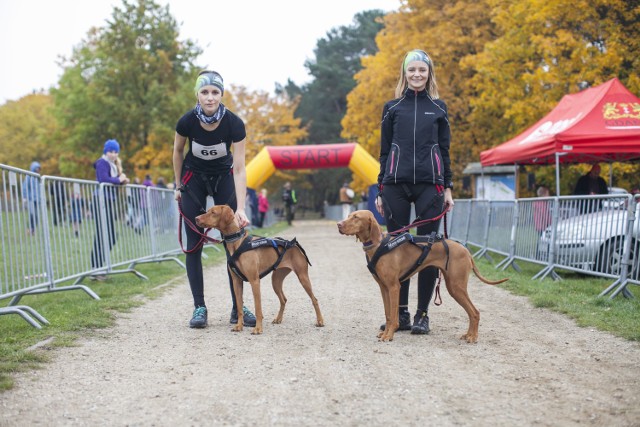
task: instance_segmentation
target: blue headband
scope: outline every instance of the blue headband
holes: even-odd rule
[[[412,50],[406,54],[405,58],[403,62],[403,70],[407,71],[406,70],[407,66],[410,62],[416,61],[420,61],[425,63],[431,67],[431,63],[430,59],[424,51],[420,50]]]
[[[208,71],[198,76],[195,84],[194,89],[196,96],[201,88],[208,85],[212,85],[220,89],[223,95],[224,93],[224,87],[223,80],[220,74],[214,71]]]

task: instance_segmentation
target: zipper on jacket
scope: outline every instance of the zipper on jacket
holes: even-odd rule
[[[431,148],[431,164],[433,175],[433,183],[435,184],[437,183],[437,179],[441,176],[441,162],[438,153],[437,149],[437,145],[433,145]],[[435,165],[434,164],[434,157],[435,159]]]
[[[397,176],[398,166],[400,159],[400,146],[394,143],[392,144],[391,157],[391,163],[389,171],[389,175],[393,175],[394,183],[397,183]],[[396,156],[396,152],[397,150],[397,154]]]
[[[418,92],[416,89],[414,92],[414,118],[413,141],[413,150],[414,148],[413,155],[413,184],[416,184],[416,138],[417,116],[417,106]]]
[[[391,162],[389,172],[389,174],[393,174],[394,163],[395,159],[395,153],[392,149],[391,154]]]

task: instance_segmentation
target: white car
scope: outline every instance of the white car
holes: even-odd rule
[[[628,209],[625,208],[628,198],[621,202],[617,200],[606,200],[601,209],[594,212],[579,214],[562,219],[558,222],[555,245],[555,263],[585,270],[601,272],[617,276],[621,274],[621,265],[624,253],[624,235],[627,224]],[[640,205],[636,210],[632,233],[632,239],[629,257],[631,264],[629,276],[638,281],[640,273],[638,256],[640,256]],[[549,246],[551,241],[552,230],[550,226],[540,237],[538,247],[538,256],[543,260],[547,259]]]

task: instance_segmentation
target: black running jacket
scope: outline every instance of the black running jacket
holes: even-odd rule
[[[426,90],[418,92],[408,88],[402,98],[387,102],[383,108],[381,130],[380,170],[377,184],[430,183],[452,188],[452,174],[450,166],[450,129],[445,102],[439,99],[434,100],[429,97]]]

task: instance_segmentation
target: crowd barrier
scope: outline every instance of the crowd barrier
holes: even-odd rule
[[[610,299],[621,293],[627,297],[633,296],[626,287],[630,284],[640,285],[640,195],[602,195],[598,196],[567,196],[543,198],[520,199],[511,201],[465,200],[456,200],[454,211],[448,216],[449,237],[466,245],[478,248],[473,257],[486,256],[491,260],[489,253],[502,255],[503,259],[495,266],[504,270],[510,266],[519,271],[518,260],[539,264],[542,269],[531,279],[542,279],[549,275],[555,279],[561,279],[556,270],[572,271],[616,280],[599,296],[611,294]]]
[[[549,276],[557,280],[562,280],[557,270],[573,271],[616,280],[599,296],[610,294],[612,298],[621,293],[627,297],[633,296],[626,288],[629,284],[640,285],[640,195],[600,195],[596,196],[568,196],[511,200],[457,199],[452,213],[447,215],[447,236],[473,249],[473,257],[484,257],[493,262],[492,254],[504,257],[495,266],[504,270],[509,267],[521,272],[517,260],[525,261],[540,265],[541,269],[532,279],[542,279]],[[335,220],[342,220],[342,205],[325,206],[325,218]],[[444,234],[445,221],[440,221],[440,233]],[[366,209],[366,205],[357,205],[354,209]],[[411,221],[416,217],[412,209]]]
[[[82,282],[86,277],[99,278],[104,275],[131,273],[144,280],[146,277],[134,268],[140,263],[173,261],[184,267],[177,257],[181,249],[176,233],[179,216],[172,190],[136,185],[117,186],[91,181],[40,175],[0,164],[0,231],[2,268],[0,272],[0,300],[12,298],[7,306],[0,307],[0,314],[18,314],[35,328],[48,321],[29,306],[18,304],[23,295],[80,289],[96,300],[100,297]],[[567,270],[616,280],[601,294],[633,296],[627,289],[628,284],[640,285],[640,195],[605,195],[584,197],[571,196],[495,201],[476,199],[456,200],[454,211],[447,216],[448,236],[467,246],[477,248],[474,257],[485,256],[492,262],[491,254],[504,257],[495,267],[505,269],[510,266],[519,271],[518,260],[539,264],[542,268],[532,279],[542,279],[549,275],[560,280],[557,270]],[[325,219],[342,220],[342,205],[325,207]],[[265,220],[266,227],[277,220],[271,209]],[[367,209],[366,203],[355,204],[352,209]],[[212,229],[211,237],[219,239],[219,233]]]
[[[17,304],[24,295],[72,290],[82,290],[95,300],[100,297],[83,282],[84,278],[101,279],[106,275],[133,274],[142,279],[147,278],[135,268],[139,264],[153,262],[173,261],[184,267],[183,263],[175,256],[182,252],[177,233],[179,214],[172,190],[138,185],[117,186],[91,181],[40,175],[0,164],[0,232],[2,269],[0,273],[0,300],[11,299],[7,305],[0,307],[0,315],[17,314],[37,329],[49,322],[29,306]],[[273,222],[273,214],[267,216],[266,224]],[[183,226],[183,241],[187,243]],[[209,236],[216,238],[214,229]],[[217,245],[209,245],[219,251]]]

